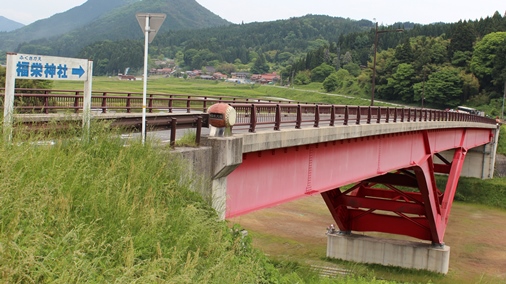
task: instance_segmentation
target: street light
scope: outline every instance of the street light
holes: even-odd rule
[[[372,88],[371,101],[370,106],[374,106],[375,85],[376,73],[376,59],[378,40],[378,34],[384,33],[395,32],[403,32],[404,30],[405,29],[387,30],[382,30],[378,31],[378,22],[376,22],[375,27],[375,32],[374,51],[373,67],[372,84]]]

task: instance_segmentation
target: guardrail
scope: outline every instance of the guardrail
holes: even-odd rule
[[[309,125],[316,127],[327,125],[331,126],[340,125],[352,125],[423,121],[450,121],[477,122],[489,124],[496,124],[495,120],[480,116],[463,113],[429,109],[409,108],[332,105],[309,104],[290,101],[236,98],[223,96],[200,96],[165,94],[147,94],[147,112],[152,113],[156,111],[170,113],[190,113],[194,111],[206,112],[208,107],[216,103],[228,103],[236,109],[238,116],[234,128],[247,128],[249,132],[254,132],[259,128],[271,128],[275,130],[280,130],[282,126],[293,126],[297,128]],[[45,114],[61,111],[79,113],[83,109],[83,91],[32,89],[16,89],[14,108],[21,112],[31,113],[36,112]],[[142,111],[142,93],[130,92],[92,92],[92,109],[101,113],[114,112],[132,113]]]
[[[234,128],[241,127],[248,127],[248,132],[254,132],[260,127],[273,127],[273,130],[280,130],[282,125],[291,125],[298,129],[305,125],[311,124],[315,127],[319,127],[325,125],[331,126],[342,125],[353,125],[405,122],[428,121],[451,121],[474,122],[489,124],[496,124],[496,120],[480,116],[462,113],[430,109],[381,107],[375,106],[371,107],[363,106],[331,105],[303,105],[281,104],[250,104],[230,103],[236,109],[237,115],[237,120]]]
[[[32,89],[16,88],[15,95],[14,108],[20,112],[34,112],[47,114],[54,112],[69,112],[79,113],[83,107],[83,91],[66,90]],[[298,102],[262,99],[249,99],[221,96],[202,96],[188,95],[166,94],[155,94],[151,93],[146,96],[147,102],[147,112],[150,113],[157,110],[164,111],[171,113],[176,112],[206,111],[210,105],[221,102],[226,103],[275,103],[308,104]],[[102,113],[106,113],[110,111],[123,112],[129,113],[142,111],[142,106],[143,94],[136,92],[112,92],[94,91],[92,94],[92,102],[91,109]],[[0,96],[4,97],[4,88],[0,88]]]

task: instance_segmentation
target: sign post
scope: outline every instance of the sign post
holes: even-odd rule
[[[166,17],[166,14],[154,13],[137,13],[136,16],[140,26],[143,31],[145,35],[144,65],[143,86],[142,118],[142,144],[144,144],[146,139],[146,112],[147,104],[146,100],[147,92],[148,62],[148,46],[153,40],[164,21]]]
[[[4,116],[4,133],[6,140],[10,142],[12,138],[12,128],[14,108],[15,80],[20,79],[45,80],[70,80],[84,81],[83,118],[83,127],[89,127],[91,114],[92,69],[93,65],[92,61],[85,59],[69,58],[39,55],[7,53],[7,63],[5,89]]]

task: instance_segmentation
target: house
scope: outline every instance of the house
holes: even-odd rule
[[[274,73],[259,74],[255,74],[251,76],[251,80],[257,83],[263,84],[274,83],[275,83],[281,79],[279,75],[276,74],[276,72],[272,72]]]
[[[206,74],[212,74],[216,72],[216,69],[214,67],[210,66],[206,66],[202,71],[203,72]]]
[[[213,75],[213,77],[217,80],[225,80],[229,77],[228,76],[219,72],[215,72]]]
[[[192,71],[187,71],[185,72],[188,77],[190,78],[194,78],[198,76],[201,76],[202,75],[202,71],[200,70],[194,70]]]
[[[233,72],[232,74],[231,72],[232,78],[233,79],[244,79],[248,78],[250,74],[246,72]]]
[[[209,80],[214,80],[216,79],[212,76],[208,75],[202,75],[201,74],[200,79]]]
[[[171,68],[162,68],[156,69],[154,68],[150,70],[150,74],[153,75],[167,75],[172,73],[173,69]]]

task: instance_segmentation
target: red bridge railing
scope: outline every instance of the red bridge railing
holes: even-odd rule
[[[230,103],[237,111],[237,121],[234,128],[248,127],[249,132],[254,132],[260,128],[271,127],[275,130],[280,130],[282,125],[291,125],[298,129],[304,126],[314,125],[313,127],[343,125],[356,125],[386,123],[428,121],[449,121],[476,122],[488,124],[496,124],[496,120],[485,117],[463,113],[446,111],[431,109],[407,108],[383,107],[375,106],[371,107],[365,106],[327,105],[305,105],[283,104],[252,104]]]
[[[430,109],[368,106],[325,105],[302,103],[290,101],[236,98],[223,96],[201,96],[166,94],[147,94],[147,110],[150,114],[155,111],[159,112],[176,113],[206,112],[208,107],[216,103],[228,103],[237,110],[237,121],[234,128],[247,128],[250,133],[262,128],[271,128],[275,130],[280,130],[282,126],[299,128],[311,126],[316,127],[324,126],[347,125],[426,121],[451,121],[476,122],[490,124],[497,124],[494,119],[463,113]],[[81,112],[83,107],[83,91],[32,89],[16,89],[14,108],[21,113],[36,113]],[[92,92],[92,110],[102,113],[113,112],[129,113],[142,111],[142,93],[130,92]]]
[[[72,112],[77,113],[81,111],[83,107],[83,91],[59,90],[35,89],[27,89],[19,88],[15,90],[15,97],[14,108],[22,112],[52,113],[59,112]],[[256,103],[260,102],[267,103],[279,103],[283,102],[279,100],[255,99],[238,98],[223,96],[207,96],[164,94],[152,94],[147,94],[147,111],[150,112],[156,111],[179,112],[206,111],[209,106],[216,103]],[[138,92],[92,92],[92,110],[106,113],[110,111],[123,112],[129,113],[142,111],[142,104],[143,94]],[[0,87],[0,96],[4,97],[4,89]]]

